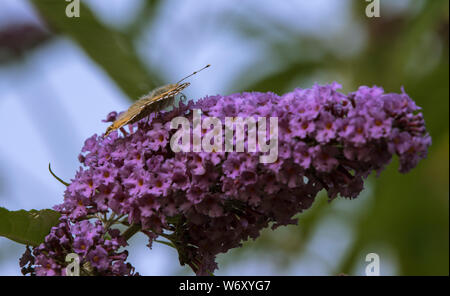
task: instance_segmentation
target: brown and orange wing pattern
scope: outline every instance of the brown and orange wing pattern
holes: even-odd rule
[[[182,91],[185,88],[191,84],[187,83],[184,83],[182,84],[171,84],[164,86],[158,88],[152,91],[147,95],[143,97],[130,106],[128,110],[121,114],[107,129],[104,136],[106,136],[113,131],[127,124],[132,124],[149,115],[153,112],[157,112],[172,104],[176,95]]]

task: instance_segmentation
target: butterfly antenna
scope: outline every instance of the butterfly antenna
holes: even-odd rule
[[[196,71],[189,75],[185,77],[176,83],[177,84],[178,84],[188,78],[207,68],[211,66],[209,63],[208,65],[207,65],[201,69]]]

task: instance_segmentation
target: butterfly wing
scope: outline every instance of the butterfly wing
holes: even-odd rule
[[[151,98],[156,98],[156,97],[165,93],[171,90],[176,88],[177,86],[177,84],[168,84],[157,88],[153,90],[148,94],[144,97]]]
[[[142,98],[129,107],[129,109],[121,114],[107,129],[105,133],[105,137],[110,133],[115,130],[127,124],[128,123],[139,114],[140,111],[150,99],[148,98]]]
[[[128,110],[121,114],[107,129],[105,133],[105,137],[110,133],[115,130],[125,125],[134,123],[147,116],[153,112],[158,111],[169,105],[173,103],[174,97],[185,88],[191,84],[187,83],[179,84],[169,84],[158,88],[152,91],[147,95],[143,97],[131,105]]]
[[[186,83],[181,85],[173,84],[175,85],[168,85],[159,89],[156,89],[155,91],[157,95],[149,98],[149,100],[145,100],[145,102],[141,108],[140,107],[139,113],[135,117],[131,119],[129,123],[133,123],[139,121],[139,120],[148,116],[154,112],[158,112],[171,105],[173,105],[175,97],[178,93],[190,84]]]
[[[179,93],[184,89],[190,85],[190,83],[185,83],[181,84],[170,84],[156,89],[151,92],[152,95],[153,93],[153,98],[150,100],[153,102],[163,100],[167,98],[176,96]]]

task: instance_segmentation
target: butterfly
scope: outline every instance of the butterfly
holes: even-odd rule
[[[181,83],[181,82],[206,68],[210,67],[209,64],[201,69],[196,71],[177,82],[178,83],[164,85],[153,90],[130,106],[128,110],[122,113],[106,130],[104,136],[105,137],[113,131],[120,128],[125,125],[134,123],[146,117],[154,112],[158,112],[163,109],[174,104],[175,96],[191,84],[189,82]]]

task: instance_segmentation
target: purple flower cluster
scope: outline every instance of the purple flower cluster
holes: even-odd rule
[[[57,209],[73,221],[80,221],[90,215],[112,213],[126,217],[128,225],[138,225],[151,241],[162,235],[177,249],[181,265],[187,264],[199,275],[211,274],[217,267],[215,255],[241,245],[242,241],[258,237],[261,230],[270,225],[274,227],[297,223],[293,216],[309,208],[320,190],[325,189],[330,198],[341,197],[356,198],[363,188],[363,180],[373,171],[381,172],[395,153],[400,158],[400,172],[406,172],[417,165],[418,161],[425,157],[431,140],[424,127],[424,121],[419,109],[403,90],[401,94],[386,93],[379,87],[360,87],[357,91],[347,95],[337,92],[341,85],[335,83],[324,86],[316,85],[310,89],[297,89],[282,96],[258,92],[206,97],[194,103],[182,104],[172,110],[155,113],[124,130],[115,131],[105,138],[95,135],[86,140],[79,159],[83,165],[67,188],[64,201]],[[238,152],[172,152],[169,140],[176,130],[170,130],[170,120],[178,116],[192,118],[192,109],[201,109],[203,116],[215,116],[225,123],[225,117],[279,117],[279,154],[276,163],[264,164],[259,162],[260,153]],[[38,249],[34,251],[40,256],[43,268],[57,264]],[[94,264],[86,252],[86,260],[109,273],[115,273],[114,265]],[[112,111],[106,121],[114,121],[118,113]],[[80,242],[72,242],[73,247],[81,253]],[[99,246],[91,241],[87,244],[96,251]],[[110,252],[103,247],[105,240],[100,245],[104,256]]]
[[[69,263],[66,260],[68,254],[74,254],[78,255],[79,262],[77,262],[80,269],[80,275],[132,275],[135,269],[128,263],[124,263],[129,253],[125,250],[118,253],[118,249],[127,245],[126,241],[120,234],[119,229],[110,229],[107,231],[98,219],[94,224],[87,220],[71,223],[67,217],[61,216],[59,225],[52,227],[50,234],[46,236],[45,242],[31,250],[27,248],[20,261],[20,265],[22,268],[22,273],[41,276],[51,276],[66,275],[66,268]]]

